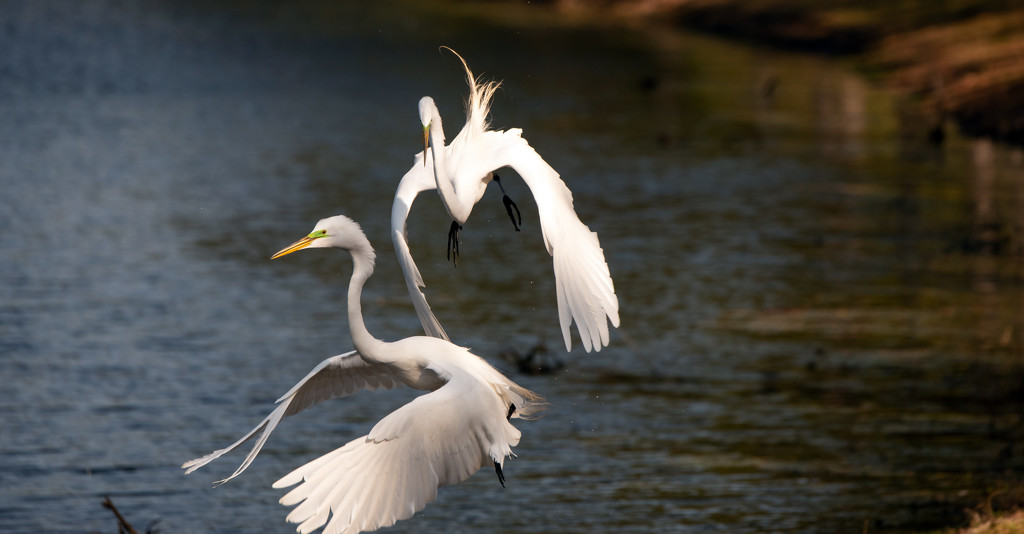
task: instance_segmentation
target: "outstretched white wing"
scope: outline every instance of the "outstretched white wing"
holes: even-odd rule
[[[280,499],[283,506],[299,505],[287,516],[288,522],[299,523],[298,532],[307,534],[326,524],[325,534],[361,532],[378,529],[410,517],[436,498],[438,486],[460,483],[481,468],[495,462],[500,465],[520,439],[520,432],[508,422],[506,408],[491,386],[460,371],[453,376],[434,369],[449,382],[435,391],[417,398],[389,415],[377,424],[368,435],[357,439],[295,470],[275,483],[275,489],[302,483]]]
[[[328,399],[350,395],[361,390],[390,389],[402,384],[387,366],[368,363],[362,359],[355,350],[347,353],[326,359],[316,366],[311,372],[284,395],[276,401],[278,405],[264,420],[243,437],[228,447],[217,450],[203,457],[186,462],[182,466],[188,474],[238,447],[262,431],[252,449],[238,469],[229,477],[216,483],[222,484],[238,476],[249,466],[266,442],[269,436],[283,418],[298,413],[311,406]]]
[[[422,290],[425,284],[411,254],[407,240],[406,223],[412,205],[417,195],[423,191],[432,190],[436,187],[432,168],[432,158],[428,152],[426,167],[423,162],[423,152],[415,156],[414,165],[401,180],[395,195],[391,217],[391,231],[393,244],[416,312],[427,335],[449,341],[448,336],[433,313]]]
[[[618,301],[606,261],[597,234],[589,229],[579,218],[574,209],[572,194],[555,170],[543,160],[521,135],[521,129],[511,129],[503,132],[489,131],[482,136],[477,161],[486,162],[485,167],[472,169],[472,174],[482,176],[504,167],[510,167],[520,175],[529,187],[537,205],[545,245],[553,259],[560,324],[567,350],[571,349],[570,323],[575,320],[585,351],[600,350],[609,343],[608,320],[615,327],[619,326]]]

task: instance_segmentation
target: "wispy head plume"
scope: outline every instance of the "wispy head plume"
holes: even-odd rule
[[[465,70],[470,91],[466,104],[467,123],[465,128],[468,134],[481,133],[485,131],[489,125],[489,107],[494,94],[500,86],[500,82],[494,81],[485,82],[480,78],[475,77],[464,59],[450,47],[440,46],[455,55],[461,62]]]

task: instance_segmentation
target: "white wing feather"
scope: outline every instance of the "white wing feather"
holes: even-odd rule
[[[489,169],[474,169],[474,174],[482,175],[508,166],[520,175],[529,187],[537,205],[545,245],[553,259],[560,323],[567,351],[571,349],[570,323],[575,320],[585,351],[598,350],[609,343],[608,320],[615,327],[619,326],[618,301],[606,261],[597,234],[589,229],[579,218],[574,209],[572,194],[555,170],[543,160],[521,135],[521,129],[512,129],[502,132],[488,131],[480,150],[487,155],[477,159],[488,162]]]
[[[298,532],[308,533],[326,524],[325,534],[350,533],[378,529],[410,517],[436,498],[438,487],[462,482],[482,467],[497,462],[500,466],[520,439],[520,432],[506,420],[506,408],[491,386],[458,370],[446,385],[431,393],[418,397],[381,420],[368,435],[354,440],[344,446],[301,467],[277,481],[273,487],[282,488],[301,483],[282,498],[281,503],[287,506],[299,504],[288,516],[288,522],[299,523]]]
[[[396,192],[392,209],[391,222],[392,241],[401,267],[414,308],[426,334],[440,339],[449,340],[448,336],[433,313],[422,290],[426,285],[412,257],[407,240],[406,223],[412,205],[417,195],[422,191],[433,190],[436,186],[432,170],[432,159],[428,152],[426,167],[423,163],[423,152],[415,156],[414,165],[401,180]]]
[[[205,456],[186,462],[182,466],[188,474],[238,447],[262,431],[252,449],[240,466],[231,476],[216,483],[222,484],[240,475],[253,461],[273,431],[283,418],[296,414],[309,407],[328,399],[347,396],[361,390],[391,389],[402,384],[387,366],[368,363],[362,359],[355,350],[347,353],[329,358],[320,363],[304,378],[277,401],[278,407],[259,424],[243,437],[228,447],[217,450]]]

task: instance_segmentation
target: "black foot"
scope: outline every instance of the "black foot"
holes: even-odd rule
[[[502,199],[505,206],[507,212],[511,220],[516,231],[520,231],[521,223],[521,216],[518,208],[516,204],[506,195]],[[515,217],[513,214],[513,208],[515,211]],[[517,216],[518,218],[518,224],[517,221]]]
[[[495,468],[498,478],[499,482],[504,489],[505,486],[504,482],[505,478],[499,463],[495,461],[494,464]],[[514,404],[510,404],[507,414],[507,420],[510,420],[512,416],[516,410],[516,406]]]
[[[509,216],[516,231],[520,231],[521,225],[521,214],[515,202],[506,194],[500,181],[500,177],[495,173],[493,176],[493,181],[497,183],[503,194],[502,201]],[[512,213],[514,209],[515,214]]]
[[[448,246],[446,254],[446,259],[452,260],[455,266],[457,267],[457,258],[459,255],[459,231],[463,228],[457,222],[453,220],[448,235]]]
[[[495,469],[499,482],[504,489],[505,486],[505,478],[502,471],[501,466],[496,460],[494,464]]]

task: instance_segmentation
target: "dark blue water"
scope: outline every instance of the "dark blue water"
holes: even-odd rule
[[[426,93],[436,98],[451,137],[461,123],[462,73],[442,44],[458,49],[478,73],[505,81],[492,110],[494,127],[518,127],[570,186],[581,218],[600,234],[620,297],[623,326],[600,354],[562,352],[551,271],[528,190],[517,179],[504,180],[523,211],[524,232],[512,232],[496,192],[489,192],[465,228],[458,270],[444,260],[447,219],[437,199],[426,194],[415,205],[408,232],[435,311],[453,339],[514,374],[503,354],[544,344],[565,370],[546,376],[512,375],[553,404],[542,419],[518,424],[524,435],[503,490],[488,471],[441,492],[438,502],[392,530],[492,532],[810,532],[911,531],[955,524],[992,494],[1012,496],[1022,471],[1022,397],[1024,156],[1018,151],[957,137],[932,148],[909,131],[894,100],[846,68],[813,58],[759,51],[686,34],[569,25],[535,11],[393,4],[361,9],[327,2],[0,2],[0,414],[0,530],[7,532],[114,532],[117,524],[100,503],[108,494],[137,529],[156,521],[163,532],[290,532],[273,480],[351,439],[412,396],[409,392],[368,393],[324,404],[283,423],[252,467],[229,485],[211,488],[243,459],[236,453],[184,478],[179,464],[233,441],[267,414],[274,400],[323,358],[350,349],[343,302],[350,263],[339,253],[307,254],[270,262],[269,255],[308,232],[317,219],[342,212],[359,221],[379,250],[378,270],[363,294],[368,328],[385,340],[419,334],[387,235],[392,194],[422,142],[415,102]]]

